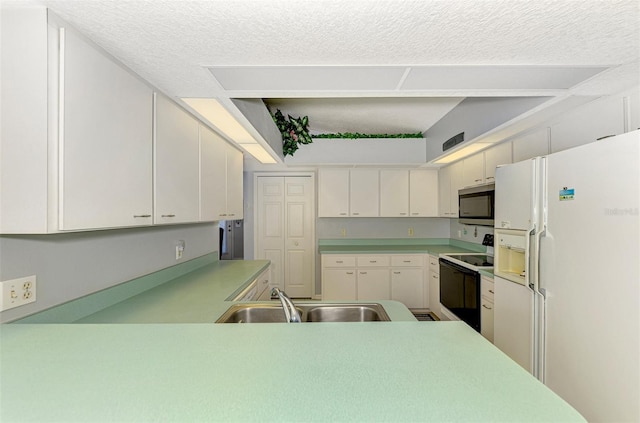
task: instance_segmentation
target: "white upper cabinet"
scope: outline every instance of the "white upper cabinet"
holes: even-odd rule
[[[549,128],[545,127],[514,139],[512,142],[513,146],[513,162],[515,163],[535,157],[542,156],[549,154]]]
[[[243,219],[243,153],[229,144],[226,144],[226,209],[227,219],[236,220]]]
[[[512,163],[512,146],[511,142],[506,142],[492,147],[484,151],[485,169],[484,183],[490,183],[495,182],[495,170],[497,166]]]
[[[184,223],[199,221],[200,208],[199,203],[200,194],[199,147],[199,122],[184,110],[164,96],[157,94],[156,99],[155,165],[154,172],[155,206],[154,223],[159,224]]]
[[[63,30],[61,40],[62,82],[61,89],[61,136],[59,140],[60,168],[59,197],[60,201],[59,230],[71,230],[150,225],[152,221],[152,118],[153,92],[147,85],[89,44],[73,30]]]
[[[550,130],[551,146],[551,153],[560,151],[595,141],[601,138],[620,134],[625,131],[624,116],[624,100],[621,96],[604,97],[593,101],[560,116],[560,121],[552,125]]]
[[[439,186],[438,204],[439,216],[453,218],[458,216],[458,190],[463,187],[463,161],[458,161],[439,170],[438,178]]]
[[[409,215],[409,170],[380,170],[380,217],[405,217]]]
[[[375,217],[379,216],[379,171],[367,169],[355,169],[350,171],[350,215],[357,217]]]
[[[638,130],[640,129],[640,87],[636,87],[626,94],[627,124],[625,130],[627,132]]]
[[[478,153],[463,160],[462,175],[462,187],[466,187],[483,184],[484,182],[484,158],[483,153]]]
[[[349,217],[349,187],[350,171],[347,169],[319,169],[318,174],[318,217]]]
[[[67,25],[48,13],[46,9],[3,9],[1,14],[2,96],[1,118],[0,211],[0,232],[29,234],[148,225],[152,223],[152,91],[145,83],[110,56]]]
[[[410,210],[410,217],[434,217],[438,216],[438,170],[409,170]]]
[[[226,214],[226,141],[213,131],[204,125],[200,125],[200,150],[201,170],[200,193],[201,197],[200,206],[200,221],[214,221],[219,220],[221,215]]]

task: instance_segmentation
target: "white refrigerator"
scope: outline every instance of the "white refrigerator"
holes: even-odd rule
[[[573,406],[590,422],[640,422],[640,226],[639,222],[640,174],[640,130],[538,158],[500,167],[496,171],[495,192],[494,281],[494,344]]]

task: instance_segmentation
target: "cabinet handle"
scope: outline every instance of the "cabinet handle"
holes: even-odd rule
[[[348,213],[339,213],[339,215],[344,216],[348,215],[346,214]]]
[[[401,274],[401,272],[399,271],[395,271],[392,273],[397,274]]]
[[[414,215],[419,215],[419,213],[415,212],[410,214]]]
[[[489,290],[490,293],[493,294],[494,294],[494,291],[493,290]]]
[[[235,214],[231,213],[232,214],[228,214],[228,216],[235,216]]]
[[[492,308],[487,306],[486,304],[482,304],[483,307],[489,310],[492,310]]]
[[[496,179],[493,177],[486,177],[487,180],[492,179]]]
[[[346,272],[347,275],[351,275],[355,272]]]
[[[407,213],[403,212],[401,212],[400,215],[405,216],[403,215],[407,215]]]
[[[436,279],[438,276],[434,274],[433,276],[432,274],[432,278]]]
[[[142,215],[135,215],[132,217],[137,218],[147,218],[152,216],[149,214],[144,214]]]
[[[368,273],[366,272],[360,272],[360,274],[364,275]]]
[[[480,182],[483,180],[481,179],[474,179],[474,182]]]
[[[405,260],[402,262],[407,263],[411,263],[411,261],[409,260]]]
[[[218,215],[222,217],[223,216],[227,216],[227,214],[220,214]]]
[[[599,141],[610,137],[614,137],[616,135],[614,134],[610,134],[612,135],[607,135],[597,138],[596,141]]]
[[[378,261],[376,260],[371,260],[368,262],[372,263],[376,263]]]
[[[342,264],[344,262],[341,260],[337,260],[336,263]]]
[[[359,215],[359,213],[355,212],[354,211],[353,215]]]
[[[165,215],[161,215],[161,217],[175,217],[175,214],[167,214]]]

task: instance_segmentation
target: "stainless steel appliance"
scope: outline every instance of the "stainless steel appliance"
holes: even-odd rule
[[[459,219],[460,223],[487,226],[494,226],[494,200],[495,184],[484,185],[458,190],[459,198]]]
[[[638,281],[638,266],[640,254],[639,184],[640,176],[640,130],[534,159],[499,167],[496,172],[494,344],[573,406],[589,421],[640,421],[640,311],[640,285]]]
[[[440,273],[440,301],[443,314],[451,313],[456,317],[465,322],[477,331],[481,332],[480,309],[481,304],[480,299],[481,289],[479,268],[493,268],[493,257],[484,253],[465,253],[463,254],[441,254],[439,259]]]

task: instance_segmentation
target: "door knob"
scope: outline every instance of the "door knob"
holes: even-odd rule
[[[299,246],[299,244],[297,241],[295,242],[294,243],[295,246]]]

